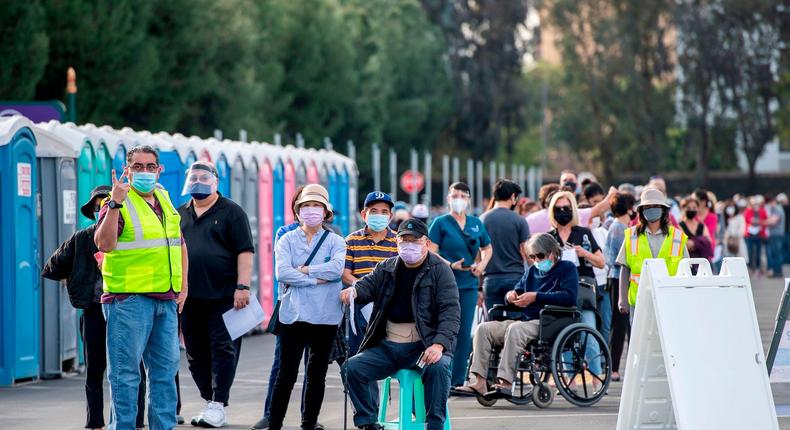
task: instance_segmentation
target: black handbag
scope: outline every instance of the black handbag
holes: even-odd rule
[[[577,296],[577,309],[597,311],[596,279],[592,277],[584,276],[580,276],[579,285]]]
[[[282,323],[280,323],[279,318],[281,300],[278,299],[276,303],[267,327],[267,331],[278,336],[280,334],[282,327]],[[328,229],[324,231],[323,235],[322,235],[306,261],[305,260],[304,266],[309,266],[329,233]],[[288,290],[289,285],[284,285],[284,292]]]

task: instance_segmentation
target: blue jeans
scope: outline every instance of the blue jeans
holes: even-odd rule
[[[425,392],[427,430],[443,430],[446,414],[446,407],[449,394],[451,356],[445,353],[438,363],[426,366],[421,370],[415,367],[417,360],[425,348],[422,342],[408,343],[401,344],[383,340],[379,345],[361,352],[349,360],[346,364],[347,383],[351,400],[354,406],[354,424],[358,427],[377,422],[378,405],[370,394],[370,383],[386,378],[401,369],[413,369],[421,373]]]
[[[478,294],[477,289],[459,289],[459,295],[461,312],[460,317],[460,325],[456,347],[452,362],[452,386],[460,386],[465,384],[468,372],[469,358],[472,349],[471,340],[471,329],[474,318]]]
[[[745,238],[747,246],[749,259],[748,266],[750,269],[757,270],[761,269],[761,254],[762,252],[763,238],[750,236]]]
[[[599,375],[602,373],[600,356],[601,352],[598,343],[592,339],[588,339],[587,347],[585,355],[589,363],[589,371],[594,374]],[[596,320],[595,311],[589,310],[582,310],[582,323],[587,325],[596,330]]]
[[[177,395],[175,377],[179,366],[180,356],[178,342],[178,329],[177,306],[174,300],[160,300],[137,294],[133,294],[122,300],[115,300],[111,303],[102,305],[107,324],[108,377],[112,404],[108,430],[129,430],[135,428],[138,388],[141,377],[139,363],[144,362],[149,383],[148,398],[149,409],[148,418],[149,430],[172,430],[176,425]]]
[[[515,285],[521,278],[521,276],[493,277],[484,277],[483,288],[485,295],[485,306],[487,311],[491,309],[495,304],[507,304],[505,301],[505,296],[507,292],[512,290]]]
[[[767,253],[768,267],[775,275],[782,275],[782,267],[784,260],[783,249],[783,245],[785,241],[785,236],[770,236],[768,240]]]
[[[603,337],[605,342],[609,343],[612,321],[612,312],[613,310],[609,291],[602,291],[602,294],[599,294],[598,306],[598,310],[601,320],[600,332]],[[599,289],[603,289],[603,286],[598,286]]]

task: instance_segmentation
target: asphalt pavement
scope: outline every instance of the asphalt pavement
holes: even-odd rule
[[[548,409],[539,409],[532,405],[518,406],[502,401],[489,408],[482,407],[472,398],[450,398],[451,423],[454,430],[484,429],[488,430],[523,429],[537,430],[562,429],[608,430],[615,428],[622,384],[613,383],[607,396],[595,406],[587,408],[576,407],[566,402],[559,395]],[[0,389],[0,430],[79,429],[83,427],[85,418],[84,375],[74,374],[61,379],[31,382]],[[262,416],[274,343],[274,336],[263,334],[244,338],[239,368],[231,393],[230,405],[227,409],[229,424],[227,429],[247,429]],[[755,278],[752,283],[763,343],[767,350],[784,281],[780,279]],[[344,398],[338,367],[332,364],[328,373],[326,394],[319,421],[329,429],[343,429]],[[181,367],[182,415],[189,421],[190,416],[198,413],[203,404],[189,374],[186,360],[182,353]],[[294,389],[286,421],[286,428],[299,428],[299,404],[302,376]],[[790,417],[779,419],[781,428],[790,430]],[[105,417],[109,411],[108,394],[105,383]],[[188,424],[178,428],[192,428]],[[349,406],[349,424],[351,415]]]

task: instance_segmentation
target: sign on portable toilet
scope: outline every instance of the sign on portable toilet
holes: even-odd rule
[[[0,118],[0,214],[0,385],[9,385],[20,379],[36,378],[39,374],[39,335],[40,289],[38,260],[37,189],[36,141],[31,122],[24,117],[15,116]]]
[[[79,152],[59,137],[38,126],[33,127],[37,142],[36,151],[39,175],[38,189],[40,209],[39,218],[40,233],[39,240],[39,262],[42,267],[55,250],[76,231],[78,209],[81,204],[77,199],[76,158]],[[40,377],[45,378],[60,377],[63,373],[76,367],[78,355],[78,325],[77,310],[72,307],[67,294],[60,282],[42,278],[41,305],[41,336]]]
[[[669,276],[665,261],[661,259],[646,259],[642,269],[617,425],[617,430],[648,429],[712,430],[779,429],[768,376],[747,267],[743,258],[724,258],[719,276],[713,276],[707,259],[685,259],[680,262],[676,276]],[[698,273],[694,276],[690,267],[698,263]]]

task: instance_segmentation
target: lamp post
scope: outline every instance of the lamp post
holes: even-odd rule
[[[76,124],[77,120],[76,103],[77,86],[76,83],[76,70],[72,67],[67,68],[67,81],[66,94],[68,109],[68,117],[69,121]]]

